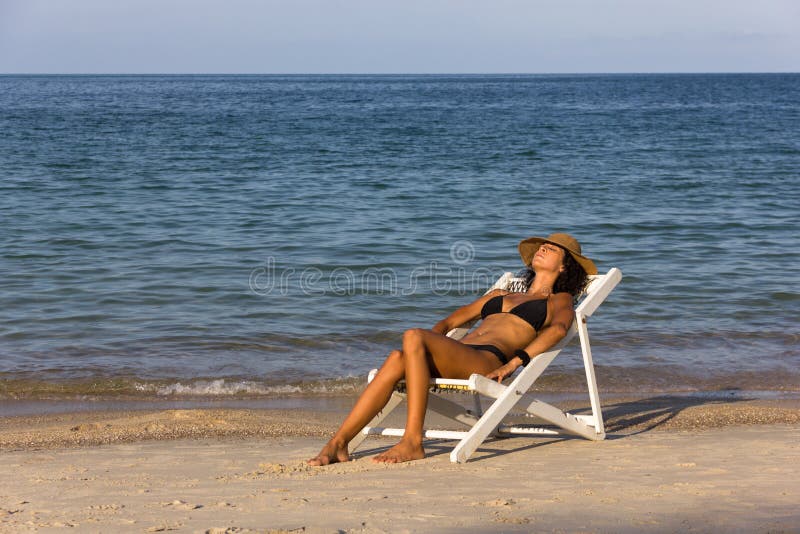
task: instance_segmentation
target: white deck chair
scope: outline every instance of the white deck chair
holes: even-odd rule
[[[474,373],[468,380],[434,379],[431,383],[432,392],[428,401],[428,409],[469,428],[461,431],[425,429],[424,437],[430,439],[459,440],[450,455],[450,462],[465,463],[488,436],[507,437],[516,435],[541,436],[572,434],[592,440],[603,440],[605,433],[588,334],[587,321],[623,277],[620,269],[612,268],[606,274],[590,276],[590,282],[575,311],[575,319],[564,339],[548,351],[537,356],[503,384]],[[509,413],[547,367],[577,333],[580,341],[592,411],[592,415],[573,415],[539,400],[534,400],[525,406],[526,413],[544,420],[557,428],[503,423]],[[404,385],[401,381],[385,407],[350,443],[350,451],[356,450],[368,435],[403,436],[404,428],[385,428],[377,426],[405,399]],[[459,404],[441,396],[436,392],[458,390],[473,393],[474,410],[466,409]],[[489,290],[506,289],[513,274],[507,271]],[[457,339],[464,337],[473,324],[467,324],[449,331],[448,336]],[[481,395],[495,400],[484,413],[481,405]],[[369,373],[369,382],[375,376],[376,368]]]

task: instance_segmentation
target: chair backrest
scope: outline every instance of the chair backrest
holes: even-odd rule
[[[590,317],[621,279],[622,273],[618,268],[612,268],[606,274],[589,276],[589,283],[580,297],[575,311],[577,316]],[[514,279],[514,274],[510,272],[505,272],[486,293],[496,289],[507,289]],[[456,339],[462,339],[478,320],[474,320],[451,330],[447,336]],[[576,330],[575,323],[570,330],[572,335]],[[569,334],[568,338],[573,337]]]
[[[553,347],[549,350],[558,350],[562,349],[571,342],[578,332],[578,322],[583,321],[595,311],[619,282],[621,280],[622,274],[620,270],[616,268],[612,268],[606,274],[589,276],[589,282],[581,295],[575,310],[575,319],[569,329],[565,337]]]
[[[622,278],[622,272],[617,268],[612,268],[606,274],[589,276],[589,281],[581,299],[575,310],[576,314],[586,317],[591,316]]]

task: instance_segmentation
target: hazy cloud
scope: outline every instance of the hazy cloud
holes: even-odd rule
[[[226,0],[113,0],[0,0],[0,72],[157,72],[272,73],[303,72],[468,72],[795,71],[800,70],[800,33],[794,29],[800,17],[800,3],[795,0],[770,0],[758,3],[740,0],[648,2],[621,0],[612,1],[438,0],[394,2],[377,0]]]

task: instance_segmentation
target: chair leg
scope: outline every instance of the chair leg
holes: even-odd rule
[[[557,408],[539,400],[535,400],[526,407],[526,410],[529,414],[534,415],[566,431],[591,440],[597,440],[602,439],[595,427],[579,416],[564,412]]]
[[[589,339],[586,317],[578,315],[575,319],[578,324],[578,331],[583,358],[593,417],[595,424],[595,431],[600,440],[605,437],[604,423],[600,403]]]
[[[540,355],[535,359],[507,386],[502,386],[502,391],[480,419],[472,428],[464,439],[456,445],[450,456],[450,462],[465,463],[485,439],[494,432],[509,412],[518,402],[562,349],[561,344]],[[482,391],[491,396],[496,384],[480,375],[471,375],[470,381],[478,392]]]

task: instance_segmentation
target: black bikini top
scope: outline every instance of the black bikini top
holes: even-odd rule
[[[508,312],[502,312],[503,296],[499,295],[492,298],[485,303],[481,311],[481,316],[484,320],[486,316],[498,313],[508,313],[513,314],[521,318],[527,322],[537,331],[540,329],[547,317],[547,298],[531,300],[522,303],[516,306]]]

